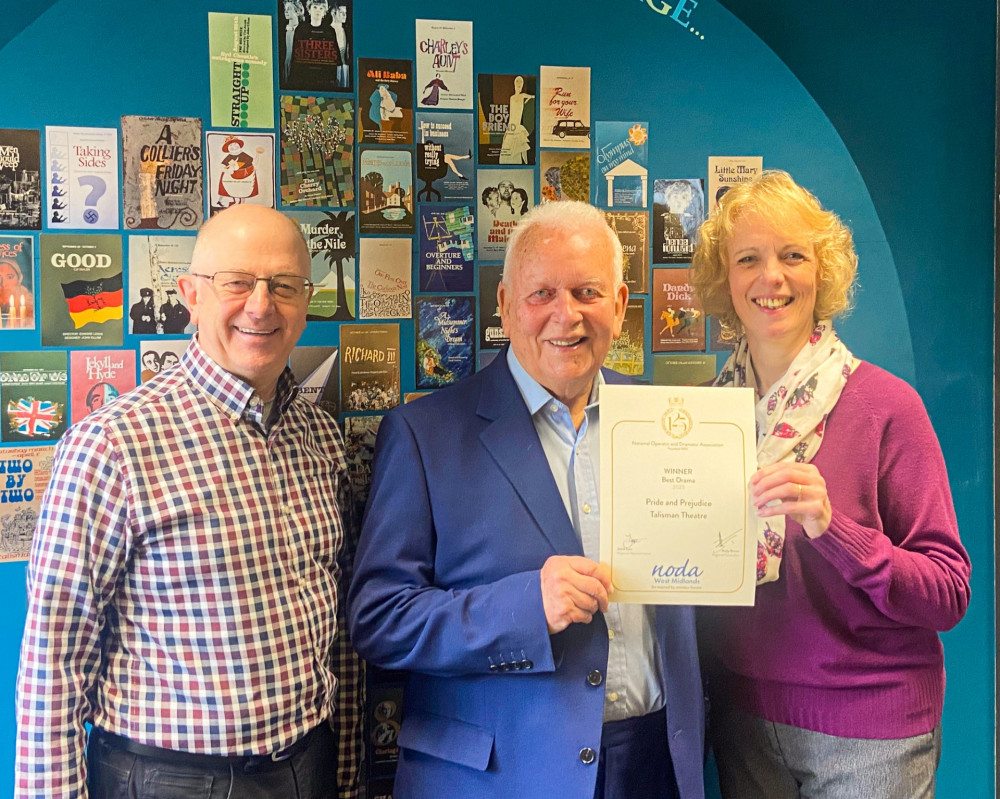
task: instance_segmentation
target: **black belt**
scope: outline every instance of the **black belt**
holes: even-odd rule
[[[156,759],[187,767],[206,770],[231,768],[248,773],[278,768],[286,761],[305,750],[310,746],[324,722],[283,750],[271,754],[238,756],[201,754],[161,748],[136,742],[125,737],[94,727],[91,738],[113,750],[122,751],[143,757]]]

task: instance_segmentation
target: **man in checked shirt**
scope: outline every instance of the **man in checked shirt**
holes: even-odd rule
[[[29,606],[18,677],[16,797],[183,797],[187,799],[323,799],[358,795],[360,746],[359,666],[341,621],[353,537],[346,471],[341,435],[333,418],[298,395],[286,362],[304,327],[312,288],[308,250],[296,224],[275,210],[244,203],[220,213],[201,227],[189,273],[177,281],[199,331],[178,365],[103,407],[69,430],[59,444],[33,544],[28,573]],[[84,724],[93,724],[88,746]]]

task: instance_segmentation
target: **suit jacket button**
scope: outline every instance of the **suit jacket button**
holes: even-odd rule
[[[522,662],[522,666],[525,670],[529,670],[533,668],[533,663],[530,659],[526,659]]]
[[[587,682],[592,686],[598,686],[602,683],[603,679],[603,675],[600,671],[595,669],[590,672],[587,677]]]
[[[499,667],[496,663],[491,663],[488,668],[490,672],[495,672],[499,671]]]
[[[592,764],[596,758],[595,750],[589,747],[582,748],[579,756],[582,763],[586,765]]]

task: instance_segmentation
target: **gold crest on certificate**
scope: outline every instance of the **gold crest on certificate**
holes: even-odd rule
[[[756,548],[755,518],[749,499],[748,482],[756,469],[754,403],[751,389],[603,384],[600,389],[601,469],[601,561],[610,565],[613,585],[611,601],[649,604],[750,605],[754,604]]]

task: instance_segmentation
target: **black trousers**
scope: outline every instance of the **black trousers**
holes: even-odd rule
[[[665,710],[661,710],[642,717],[610,722],[603,724],[599,765],[594,799],[680,799],[668,744]]]
[[[94,728],[88,746],[88,785],[91,799],[337,799],[337,750],[335,737],[328,724],[323,723],[311,733],[307,745],[283,761],[244,764],[229,758],[205,756],[188,756],[168,751],[138,754],[122,747],[121,740]]]

